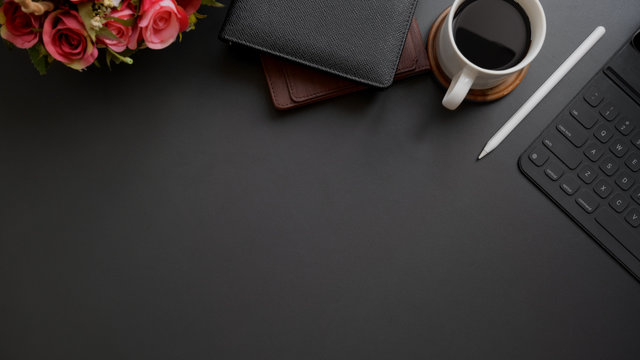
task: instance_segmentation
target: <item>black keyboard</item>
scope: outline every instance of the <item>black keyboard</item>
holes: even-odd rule
[[[631,42],[622,48],[551,123],[522,155],[519,161],[519,169],[640,281],[640,49],[636,49]]]

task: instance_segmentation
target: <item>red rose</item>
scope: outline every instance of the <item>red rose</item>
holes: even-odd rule
[[[87,33],[83,23],[77,12],[69,10],[59,10],[50,14],[45,21],[43,31],[43,40],[45,47],[50,54],[57,60],[76,70],[81,70],[94,62],[98,55],[98,50]]]
[[[198,8],[201,6],[201,0],[177,0],[177,4],[183,8],[188,16],[189,16],[199,9]]]
[[[138,28],[134,21],[131,26],[124,25],[114,20],[110,20],[105,22],[103,26],[110,30],[118,39],[114,39],[102,36],[98,36],[98,41],[117,52],[122,52],[128,47],[134,51],[137,47]],[[124,20],[128,20],[133,19],[136,15],[133,5],[127,0],[122,4],[121,8],[112,10],[109,16],[112,17]]]
[[[179,33],[187,29],[189,25],[188,16],[182,7],[178,6],[175,0],[141,0],[140,17],[138,24],[144,40],[148,47],[152,49],[162,49],[174,42]]]
[[[41,17],[31,14],[27,14],[22,11],[20,5],[12,1],[7,1],[0,9],[0,23],[3,25],[0,29],[0,36],[4,39],[10,42],[19,48],[26,49],[30,48],[38,42],[39,38],[39,34],[38,30],[41,26]]]

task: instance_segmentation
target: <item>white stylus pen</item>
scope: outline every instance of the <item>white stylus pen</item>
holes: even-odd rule
[[[606,31],[603,26],[598,26],[591,34],[560,66],[542,85],[500,129],[487,143],[478,158],[481,159],[496,148],[511,132],[537,105],[564,77],[577,63],[602,37]]]

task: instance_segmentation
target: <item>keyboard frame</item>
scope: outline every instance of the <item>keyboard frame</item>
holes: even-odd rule
[[[614,59],[624,51],[631,46],[632,41],[629,41],[615,54],[607,62],[567,104],[544,129],[519,157],[518,164],[520,171],[587,233],[605,250],[635,277],[640,282],[640,260],[629,251],[595,220],[598,209],[593,214],[589,214],[575,202],[576,195],[567,195],[560,187],[560,181],[552,181],[545,173],[546,166],[553,160],[567,168],[563,162],[543,145],[542,140],[549,131],[555,131],[559,134],[556,127],[561,118],[569,113],[575,102],[581,100],[584,94],[594,87],[604,90],[605,94],[610,93],[610,89],[623,92],[630,101],[640,107],[640,102],[627,91],[619,86],[607,73],[607,69]],[[551,157],[539,168],[529,158],[529,154],[538,148]],[[578,171],[583,164],[587,163],[598,169],[599,175],[598,179],[602,178],[602,171],[596,167],[603,158],[594,163],[583,154],[584,157],[578,168],[569,172],[577,175]],[[581,185],[581,189],[590,189],[598,180],[587,186],[582,180],[578,180]],[[636,121],[636,127],[629,137],[640,131],[640,117]],[[607,206],[611,195],[605,200],[600,199],[600,207]],[[612,141],[610,139],[606,145],[599,144],[606,148],[605,152],[610,154],[608,147]],[[613,127],[617,119],[608,123]],[[592,132],[597,125],[586,131]],[[613,180],[619,171],[612,177],[607,177]],[[637,179],[640,173],[633,173]],[[634,204],[633,207],[640,207],[640,204]],[[616,129],[613,133],[620,136]],[[582,153],[584,146],[578,150]],[[596,138],[590,137],[591,142]],[[626,156],[619,160],[624,160]]]

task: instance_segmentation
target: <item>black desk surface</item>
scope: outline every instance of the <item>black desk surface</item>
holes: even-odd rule
[[[495,104],[467,104],[454,113],[439,106],[443,91],[430,75],[406,80],[385,91],[369,91],[292,112],[280,113],[272,108],[257,55],[221,44],[216,37],[226,10],[210,9],[207,18],[179,44],[160,52],[147,51],[137,55],[134,66],[80,73],[58,66],[42,78],[31,68],[25,52],[0,50],[0,359],[29,359],[479,359],[640,359],[640,285],[517,171],[516,158],[551,119],[640,24],[639,0],[544,1],[550,31],[544,48],[524,82],[513,94]],[[607,26],[607,35],[493,155],[480,162],[474,161],[485,142],[597,25]],[[424,32],[449,0],[421,1],[416,13]]]

